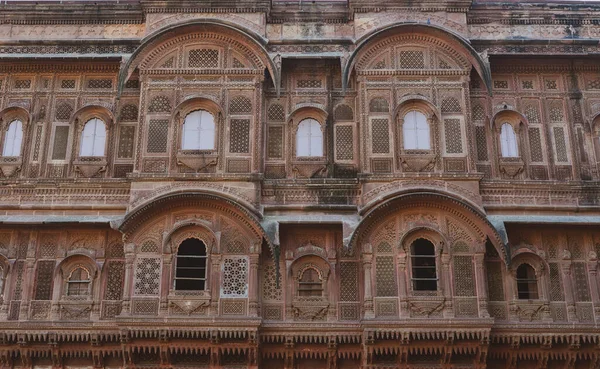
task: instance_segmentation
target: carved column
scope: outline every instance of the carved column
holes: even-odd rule
[[[400,318],[408,318],[410,315],[408,305],[408,296],[407,281],[406,264],[407,258],[406,253],[402,248],[397,257],[398,263],[398,290],[400,301]]]
[[[589,279],[591,294],[592,301],[594,306],[594,312],[596,319],[600,318],[600,298],[598,280],[597,274],[598,268],[598,261],[596,253],[592,251],[589,256],[588,263],[588,268],[590,276]]]
[[[131,243],[124,244],[125,258],[125,272],[124,281],[125,279],[123,294],[123,299],[121,315],[130,315],[131,313],[130,309],[131,301],[132,289],[134,273],[133,268],[134,268],[135,254],[135,244]]]
[[[372,248],[370,244],[366,244],[363,248],[363,257],[364,283],[364,316],[367,320],[375,317],[373,304],[372,285],[372,261],[373,257],[372,252]]]
[[[35,284],[34,280],[35,278],[34,274],[35,266],[35,259],[28,257],[25,263],[25,268],[23,277],[22,288],[22,296],[19,315],[19,320],[28,319],[28,313],[30,302],[34,293],[36,293],[33,291]]]
[[[249,264],[248,288],[249,306],[249,316],[254,317],[258,317],[259,313],[258,308],[258,292],[259,290],[258,285],[259,281],[258,270],[259,254],[251,254],[249,258]]]
[[[220,286],[220,275],[221,255],[211,255],[210,294],[211,298],[211,302],[210,315],[215,316],[219,314],[219,308]]]
[[[569,260],[560,264],[561,274],[564,287],[564,292],[565,300],[567,307],[567,316],[569,321],[577,321],[576,311],[573,293],[573,286],[571,278],[571,261]]]
[[[173,258],[173,254],[163,254],[163,259],[162,261],[163,265],[162,269],[160,295],[159,315],[168,315],[168,295],[171,290],[172,286],[170,282],[171,271]]]
[[[450,273],[450,264],[451,258],[448,253],[442,253],[441,258],[440,256],[441,262],[440,280],[441,282],[442,294],[446,300],[445,307],[443,311],[443,317],[448,318],[454,317],[453,303],[452,298],[452,290],[451,283],[452,279]]]
[[[477,253],[474,257],[475,265],[475,269],[476,289],[478,302],[479,312],[479,317],[484,318],[489,318],[488,303],[488,296],[486,280],[484,263],[485,253]]]

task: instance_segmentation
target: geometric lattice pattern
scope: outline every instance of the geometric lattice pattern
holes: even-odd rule
[[[476,126],[475,129],[476,138],[477,158],[480,161],[488,161],[488,150],[486,138],[486,130],[484,126]]]
[[[340,301],[359,301],[359,293],[358,264],[355,262],[342,262],[340,265]]]
[[[60,81],[60,88],[63,89],[74,89],[76,86],[76,81],[73,79],[64,79]]]
[[[268,115],[268,120],[270,121],[274,121],[278,122],[286,120],[285,119],[285,115],[283,106],[279,104],[274,104],[269,107],[267,115]]]
[[[445,138],[446,152],[451,154],[454,153],[462,153],[462,144],[461,125],[459,119],[445,119],[444,124]]]
[[[134,291],[135,295],[158,295],[159,291],[161,274],[161,258],[138,258],[137,261],[134,277]]]
[[[508,81],[504,80],[495,80],[493,83],[495,89],[508,89]]]
[[[424,55],[423,51],[415,50],[406,50],[404,51],[400,51],[399,55],[400,69],[425,69],[425,64]]]
[[[557,263],[550,263],[549,273],[550,275],[550,301],[564,301],[564,297],[563,293],[562,282],[559,266]]]
[[[168,129],[169,121],[165,119],[153,119],[149,121],[148,132],[147,153],[166,153],[167,149],[168,133]]]
[[[534,85],[533,80],[523,80],[522,83],[522,89],[530,89],[530,90],[534,89]]]
[[[449,97],[442,100],[441,111],[444,113],[460,113],[462,110],[459,100],[453,97]]]
[[[242,96],[236,96],[230,100],[229,109],[229,114],[247,114],[252,112],[252,104],[250,99],[246,97]]]
[[[563,122],[564,120],[564,116],[563,105],[562,101],[556,100],[552,100],[548,102],[549,121],[554,122]]]
[[[531,103],[527,105],[526,105],[524,109],[524,114],[527,119],[530,123],[539,123],[541,122],[539,110],[538,105],[537,103]]]
[[[223,266],[223,276],[221,294],[222,297],[247,297],[248,289],[248,259],[245,257],[228,257],[224,259]]]
[[[52,152],[52,160],[65,160],[67,152],[68,144],[69,130],[69,126],[56,126],[55,129],[54,140]]]
[[[151,113],[168,113],[172,111],[171,103],[168,97],[164,96],[156,96],[151,100],[149,105],[148,106],[148,112]]]
[[[588,276],[587,269],[585,263],[579,262],[572,264],[573,271],[574,277],[574,283],[575,291],[574,289],[575,300],[579,302],[586,302],[591,300],[590,296],[590,292],[588,280]]]
[[[389,130],[388,119],[372,119],[372,152],[375,154],[382,154],[389,153],[390,149],[389,142]]]
[[[303,79],[297,81],[297,88],[321,88],[322,86],[322,81],[319,79]]]
[[[127,126],[119,126],[119,137],[117,154],[117,158],[122,159],[126,159],[133,158],[133,151],[135,131],[135,126],[131,125]]]
[[[394,256],[377,256],[375,264],[376,268],[376,296],[381,297],[397,296],[398,288],[397,290],[396,271],[394,263]]]
[[[249,149],[250,119],[231,119],[230,124],[230,153],[249,153]]]
[[[125,262],[121,261],[110,261],[108,264],[108,270],[106,280],[106,288],[104,294],[104,300],[120,300],[122,297],[124,283],[125,271]]]
[[[566,145],[564,129],[563,127],[553,127],[553,131],[555,142],[556,148],[555,146],[556,152],[556,160],[559,162],[568,162],[567,150]]]
[[[269,126],[268,129],[267,155],[268,158],[273,159],[279,159],[283,158],[283,127],[279,126]]]
[[[113,83],[114,82],[110,79],[89,79],[88,82],[87,87],[90,89],[112,89]]]
[[[188,56],[188,66],[194,68],[217,68],[219,65],[219,51],[212,49],[195,49],[189,51]]]
[[[335,110],[334,114],[335,120],[353,120],[354,118],[352,109],[348,105],[344,104],[338,106]]]
[[[269,264],[263,265],[262,295],[263,300],[270,301],[281,301],[282,297],[282,290],[281,285],[277,286],[277,278],[275,264]]]
[[[132,104],[129,104],[122,107],[120,117],[121,121],[126,121],[128,122],[133,121],[137,121],[138,115],[138,109],[136,105]]]
[[[489,301],[505,301],[504,292],[504,288],[502,272],[502,266],[501,262],[486,262],[487,275],[488,289]]]
[[[152,240],[147,240],[142,243],[142,244],[139,251],[143,253],[155,253],[159,251],[159,248],[157,244]]]
[[[600,78],[594,78],[596,79],[591,79],[587,81],[587,89],[594,90],[600,89]]]
[[[53,281],[53,277],[54,271],[55,261],[39,261],[37,264],[37,269],[35,282],[36,290],[35,288],[34,300],[52,300]]]
[[[475,121],[479,122],[484,121],[485,117],[485,111],[482,105],[478,103],[472,106],[472,120]]]
[[[531,155],[531,162],[543,162],[543,151],[541,141],[541,136],[539,128],[528,128],[529,140],[529,144]]]
[[[372,112],[389,112],[389,105],[387,100],[383,98],[375,98],[370,101],[369,106],[369,111]]]
[[[454,295],[458,296],[466,297],[470,296],[475,296],[475,281],[473,267],[473,261],[471,256],[453,256]]]
[[[336,160],[353,160],[353,126],[336,126],[335,135]]]
[[[553,79],[548,79],[546,80],[545,81],[545,88],[548,90],[556,90],[558,89],[558,85],[557,80]]]
[[[17,79],[19,80],[15,80],[14,87],[16,89],[27,89],[31,88],[31,80],[27,79],[28,80],[21,79]]]
[[[73,105],[71,103],[64,101],[66,102],[57,103],[56,108],[55,115],[55,119],[58,121],[68,121],[73,113],[74,109]]]

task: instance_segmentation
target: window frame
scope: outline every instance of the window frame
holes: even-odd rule
[[[209,285],[209,248],[205,241],[194,237],[187,237],[178,244],[174,254],[173,267],[172,290],[179,293],[184,293],[205,292],[210,290]],[[178,264],[180,258],[204,260],[204,276],[200,278],[191,278],[177,277],[177,273],[179,268]],[[204,255],[179,256],[179,253],[181,245],[188,240],[195,240],[204,246]],[[196,281],[202,281],[204,289],[177,289],[177,280]],[[201,267],[196,269],[202,269]]]
[[[23,153],[23,147],[25,132],[23,120],[17,117],[11,119],[3,131],[2,144],[2,157],[11,158],[15,158],[22,157]],[[17,123],[21,124],[20,125],[21,131],[19,144],[18,155],[6,155],[7,140],[9,139],[9,133],[12,126]],[[13,143],[13,153],[15,145],[14,144],[16,140],[16,136],[12,139]]]
[[[435,294],[439,293],[441,287],[438,254],[435,244],[432,240],[423,235],[418,235],[410,240],[407,244],[408,245],[410,273],[410,287],[413,294],[426,294],[430,293]],[[433,268],[435,271],[435,278],[415,278],[415,270],[418,266],[415,265],[415,258],[429,258],[434,260],[434,265],[422,267]],[[418,240],[423,240],[430,243],[433,249],[433,255],[415,254],[414,249],[414,245]],[[435,289],[417,289],[415,285],[415,281],[435,281]]]
[[[515,269],[515,275],[516,290],[515,288],[516,295],[516,299],[520,301],[534,300],[538,300],[541,298],[540,289],[540,279],[537,272],[536,268],[527,262],[521,262]],[[522,267],[526,267],[533,272],[533,278],[519,278],[519,271]],[[519,286],[523,284],[524,282],[528,288],[527,293],[527,298],[522,298],[521,296],[522,292]],[[534,283],[535,287],[535,295],[532,297],[531,284]]]
[[[75,299],[79,299],[85,297],[91,297],[92,289],[92,275],[90,271],[86,267],[82,265],[76,265],[70,270],[69,275],[65,280],[65,287],[63,295],[67,298]],[[72,284],[84,284],[84,282],[87,286],[87,294],[80,294],[70,295],[70,288]],[[81,280],[71,281],[74,272],[79,269],[84,270],[87,274],[88,280]]]
[[[425,151],[429,152],[433,150],[432,133],[432,128],[428,118],[426,114],[421,111],[417,109],[411,109],[404,113],[402,120],[402,147],[404,151],[409,152]],[[417,147],[413,148],[406,148],[407,130],[407,117],[413,112],[415,116],[418,114],[422,116],[427,127],[428,143],[427,147],[418,147],[419,131],[418,125],[419,123],[418,119],[415,120],[415,130],[417,142]]]
[[[500,125],[499,135],[500,145],[500,157],[504,159],[512,159],[521,157],[518,132],[515,128],[511,123],[507,121],[503,121]],[[508,133],[506,135],[506,142],[504,132],[509,132],[511,133],[514,140],[511,144],[510,138]],[[508,153],[505,156],[505,143],[510,146],[507,146]],[[505,127],[509,127],[511,131],[504,131]],[[513,148],[515,151],[514,155],[510,155]]]
[[[180,150],[185,151],[215,151],[217,147],[217,126],[215,117],[213,113],[208,110],[199,108],[195,110],[189,111],[185,116],[182,121],[181,127],[181,131],[179,143]],[[196,112],[200,112],[200,122],[198,132],[198,143],[199,147],[189,148],[184,147],[186,136],[186,122],[189,117]],[[202,126],[204,113],[208,114],[212,119],[212,148],[201,148]]]
[[[100,117],[95,116],[88,119],[83,125],[79,136],[79,140],[78,147],[79,147],[78,156],[80,158],[103,158],[107,156],[107,150],[109,134],[108,129],[107,123]],[[84,136],[87,126],[94,120],[94,130],[92,134],[92,155],[82,155],[83,146],[84,142]],[[104,129],[104,140],[103,145],[99,144],[98,146],[103,146],[102,155],[97,155],[94,153],[94,149],[96,146],[98,137],[102,138],[101,136],[97,136],[97,127],[98,121],[101,123]]]
[[[309,116],[301,119],[298,123],[295,128],[295,142],[294,153],[296,158],[301,159],[315,160],[316,159],[323,158],[326,156],[325,151],[325,134],[323,124],[317,119],[313,117]],[[307,136],[309,148],[309,155],[300,155],[299,149],[301,145],[300,144],[300,138],[301,140],[300,132],[301,126],[304,127],[302,123],[310,121],[310,126],[308,126],[308,134]],[[320,155],[316,155],[312,154],[312,139],[320,137]],[[318,127],[317,132],[320,132],[320,135],[312,135],[312,131],[316,128],[314,127]],[[317,147],[319,146],[317,143]]]

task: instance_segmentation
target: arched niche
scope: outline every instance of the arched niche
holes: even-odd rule
[[[342,74],[343,87],[347,88],[352,71],[360,72],[369,68],[373,70],[381,69],[395,69],[399,65],[389,65],[389,68],[384,65],[378,68],[377,62],[385,59],[386,50],[390,50],[405,45],[412,46],[409,51],[417,51],[432,52],[440,56],[434,56],[434,62],[427,65],[422,69],[436,69],[451,75],[462,69],[462,75],[468,76],[472,66],[481,77],[485,84],[489,93],[491,94],[491,72],[488,60],[485,56],[481,56],[470,44],[468,40],[453,32],[440,26],[411,23],[396,23],[375,30],[357,41],[357,46],[344,65]],[[409,69],[421,69],[419,68],[405,68]]]
[[[217,65],[206,65],[212,69],[241,69],[256,70],[256,76],[262,76],[266,68],[276,86],[279,86],[279,71],[265,49],[266,40],[253,32],[239,25],[216,19],[196,19],[177,23],[163,28],[147,36],[135,51],[120,72],[118,84],[118,95],[120,96],[129,77],[138,69],[142,74],[144,70],[153,68],[179,70],[189,67],[194,68],[195,64],[190,65],[186,61],[189,56],[184,56],[186,50],[195,45],[200,45],[207,50],[231,49],[233,55],[238,55],[242,59],[241,64],[236,63],[232,58],[226,59],[222,57]],[[173,60],[169,61],[172,55]]]
[[[358,252],[365,247],[375,248],[374,240],[386,236],[388,242],[398,251],[404,251],[403,246],[404,239],[414,232],[433,232],[444,236],[437,241],[443,241],[444,250],[449,250],[449,246],[457,241],[462,240],[471,245],[474,252],[484,253],[485,249],[485,244],[488,238],[506,264],[510,263],[506,248],[497,232],[482,212],[468,203],[448,193],[416,192],[400,193],[371,207],[353,233],[349,242],[350,253]]]

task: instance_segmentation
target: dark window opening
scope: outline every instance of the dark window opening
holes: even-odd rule
[[[308,268],[303,272],[301,277],[299,281],[298,292],[298,296],[311,297],[320,297],[323,295],[323,291],[322,282],[317,271],[312,268]]]
[[[517,269],[517,284],[518,298],[527,300],[530,299],[537,299],[539,298],[538,294],[537,281],[534,269],[530,265],[526,264],[521,264]]]
[[[411,248],[412,276],[413,291],[437,291],[437,277],[436,264],[435,247],[431,242],[425,239],[419,238],[412,243]]]
[[[205,290],[206,284],[206,275],[207,263],[206,246],[202,241],[195,239],[186,239],[180,245],[177,253],[175,279],[175,290],[194,291]]]

